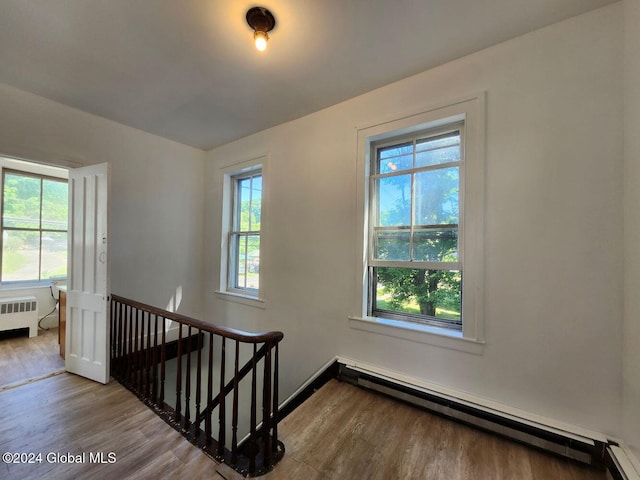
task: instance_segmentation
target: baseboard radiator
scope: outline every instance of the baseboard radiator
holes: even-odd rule
[[[448,396],[441,395],[436,392],[431,393],[415,388],[386,376],[379,376],[375,372],[354,367],[338,359],[328,363],[312,377],[280,406],[281,421],[330,380],[334,379],[372,390],[442,416],[507,438],[514,441],[606,470],[608,480],[640,480],[635,467],[627,458],[624,450],[616,442],[601,436],[597,439],[568,433],[541,425],[500,414],[500,412],[493,413]]]
[[[0,298],[0,331],[11,330],[25,328],[29,328],[29,337],[33,337],[37,336],[38,325],[37,310],[37,300],[35,296],[24,296],[26,297]]]

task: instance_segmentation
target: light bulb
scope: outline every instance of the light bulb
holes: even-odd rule
[[[265,50],[267,46],[268,36],[266,32],[260,31],[256,31],[254,34],[254,39],[256,48],[260,51],[264,51]]]

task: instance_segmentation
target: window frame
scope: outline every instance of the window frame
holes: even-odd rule
[[[457,121],[445,125],[401,136],[388,138],[370,144],[369,189],[368,202],[369,206],[368,239],[368,295],[367,315],[429,325],[461,331],[463,323],[462,310],[458,321],[418,314],[398,312],[376,308],[377,268],[381,267],[448,271],[459,271],[463,276],[464,252],[464,174],[465,160],[464,137],[464,121]],[[457,166],[458,172],[458,224],[428,225],[428,227],[455,227],[457,234],[457,261],[444,262],[413,260],[413,232],[426,226],[417,224],[415,220],[414,196],[415,178],[418,173],[440,170]],[[377,209],[380,190],[376,185],[376,179],[396,177],[402,175],[411,175],[411,196],[410,221],[408,226],[395,227],[399,230],[407,230],[410,235],[410,260],[383,260],[375,258],[376,231],[381,228],[393,230],[393,227],[382,227],[376,224],[379,213]],[[460,139],[460,155],[457,161],[419,167],[414,164],[411,168],[403,169],[396,173],[382,173],[378,171],[379,164],[378,152],[387,147],[410,143],[413,145],[412,155],[415,160],[417,142],[444,136],[458,131]],[[462,280],[460,291],[462,297]]]
[[[68,222],[66,230],[59,230],[42,228],[42,214],[44,182],[46,180],[68,184],[68,179],[64,177],[60,177],[34,171],[38,169],[37,164],[30,164],[26,166],[28,169],[23,170],[16,166],[10,165],[5,167],[4,163],[12,164],[19,161],[3,158],[3,165],[1,166],[0,185],[1,190],[0,195],[0,283],[1,287],[14,286],[45,285],[50,283],[50,278],[42,278],[42,238],[43,232],[60,233],[64,233],[68,235]],[[40,210],[38,220],[39,224],[39,228],[31,228],[5,227],[4,222],[5,203],[4,194],[4,189],[7,174],[35,178],[40,181]],[[39,233],[40,241],[38,259],[38,279],[16,280],[4,280],[2,276],[2,267],[4,260],[4,231],[27,231]],[[67,270],[65,277],[69,274]]]
[[[268,175],[269,155],[265,154],[243,160],[231,159],[221,164],[219,168],[219,182],[215,186],[217,203],[221,205],[219,221],[220,231],[218,256],[219,262],[217,269],[219,273],[214,288],[214,292],[218,299],[262,309],[267,308],[264,296],[265,288],[264,274],[265,268],[265,248],[268,238],[267,232],[268,226],[267,206],[268,202]],[[229,233],[231,229],[232,221],[233,187],[232,178],[238,175],[245,174],[261,169],[262,179],[261,224],[260,245],[260,276],[259,289],[253,292],[230,290],[228,281],[230,264],[229,249]]]
[[[445,101],[357,127],[357,182],[356,189],[358,214],[356,231],[359,238],[357,245],[361,245],[356,256],[356,269],[363,273],[357,277],[352,312],[348,315],[350,328],[479,354],[483,351],[484,339],[484,243],[485,177],[485,91],[456,99]],[[369,292],[369,258],[370,182],[372,144],[414,135],[423,131],[435,130],[460,121],[464,121],[464,172],[459,191],[461,206],[458,223],[463,226],[459,237],[464,273],[462,280],[462,331],[393,318],[371,316]]]
[[[260,288],[242,287],[237,285],[239,273],[237,272],[238,258],[240,254],[235,239],[245,238],[248,243],[248,237],[255,236],[261,238],[261,230],[242,230],[240,225],[241,212],[238,207],[240,203],[241,192],[239,185],[242,180],[250,179],[252,186],[254,177],[260,177],[262,182],[263,178],[261,165],[249,170],[234,174],[230,176],[231,193],[230,191],[231,199],[230,223],[227,234],[228,238],[227,243],[228,248],[227,255],[227,276],[226,289],[228,292],[235,293],[252,297],[259,297]],[[247,264],[248,260],[247,253],[245,253],[245,286],[246,284],[246,276],[249,271]],[[262,196],[261,194],[260,205],[260,215],[262,219]],[[250,187],[250,206],[252,198],[251,194],[254,188]]]

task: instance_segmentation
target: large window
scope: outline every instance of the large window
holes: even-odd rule
[[[358,128],[357,171],[356,195],[358,208],[357,233],[365,236],[356,254],[356,267],[363,275],[358,275],[349,326],[354,329],[474,353],[483,351],[484,293],[484,209],[485,94],[479,93],[408,112]]]
[[[460,185],[464,171],[463,123],[460,122],[417,134],[389,139],[372,144],[369,193],[369,315],[431,324],[462,330],[462,267],[460,241],[462,237]]]
[[[67,276],[67,234],[68,196],[67,181],[63,179],[7,169],[2,170],[2,217],[1,282],[21,282],[46,280],[54,276]]]
[[[244,172],[231,177],[231,189],[232,197],[231,206],[230,225],[228,237],[228,291],[258,297],[260,282],[260,240],[262,201],[262,170],[254,169],[248,172]]]

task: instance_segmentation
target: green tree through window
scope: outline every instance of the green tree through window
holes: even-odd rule
[[[459,252],[460,170],[462,163],[461,126],[445,131],[374,145],[370,206],[371,210],[370,284],[371,291],[370,313],[377,316],[441,323],[458,328],[461,324],[461,285],[462,271]]]
[[[67,238],[68,188],[66,180],[9,170],[3,170],[1,276],[2,282],[19,281],[34,281],[45,280],[52,276],[67,275]]]

